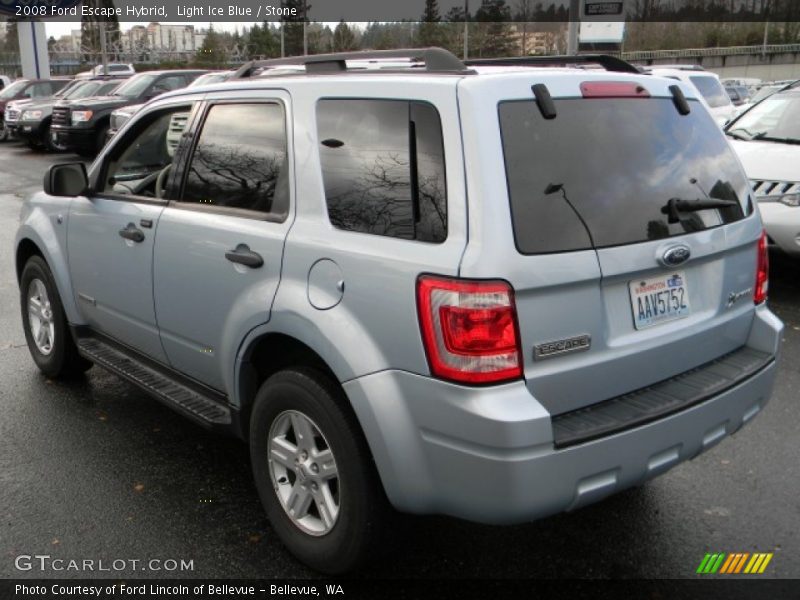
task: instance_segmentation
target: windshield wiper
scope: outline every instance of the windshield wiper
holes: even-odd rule
[[[710,198],[706,199],[689,199],[671,198],[664,207],[661,208],[661,213],[668,215],[668,223],[672,224],[680,222],[680,213],[693,212],[711,209],[730,208],[728,207],[739,206],[737,201]]]
[[[796,145],[800,144],[800,139],[794,138],[784,138],[767,136],[765,131],[756,135],[751,139],[755,140],[780,143],[792,144]]]
[[[731,137],[737,140],[745,141],[749,141],[753,138],[751,137],[747,137],[738,133],[735,133],[736,130],[731,130],[725,132],[727,136]]]
[[[754,139],[760,139],[760,136],[766,135],[767,132],[765,131],[754,133],[743,127],[738,127],[727,130],[725,133],[729,136],[738,139],[746,141],[750,141]],[[746,137],[734,132],[739,132],[739,131],[743,132],[750,137]]]

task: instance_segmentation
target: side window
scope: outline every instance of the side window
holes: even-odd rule
[[[438,243],[445,240],[447,233],[446,190],[443,143],[439,113],[428,103],[391,100],[332,99],[319,101],[317,108],[317,123],[321,166],[329,218],[334,226],[341,229],[392,237]]]
[[[28,98],[37,98],[44,97],[50,95],[50,84],[43,82],[41,83],[37,83],[30,86],[26,89],[24,96]]]
[[[187,171],[182,201],[207,205],[256,211],[283,218],[288,212],[289,188],[285,117],[282,106],[276,103],[214,104],[208,111]]]
[[[152,93],[164,93],[185,87],[186,81],[182,75],[171,75],[158,80],[158,81],[153,84]]]
[[[184,106],[156,112],[143,118],[131,132],[115,146],[111,153],[105,174],[103,191],[109,193],[160,198],[165,197],[166,183],[173,164],[176,149],[187,124],[192,106]]]

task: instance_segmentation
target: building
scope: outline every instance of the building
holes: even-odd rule
[[[516,23],[512,25],[511,36],[518,48],[517,54],[522,56],[531,55],[547,55],[564,53],[566,45],[566,30],[560,23],[545,24],[537,23]],[[546,25],[549,30],[541,30]]]

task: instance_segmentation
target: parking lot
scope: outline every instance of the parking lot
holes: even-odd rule
[[[0,576],[5,578],[79,576],[73,573],[18,571],[14,564],[16,556],[42,554],[64,559],[193,561],[191,572],[122,570],[113,574],[126,577],[281,578],[314,577],[313,573],[292,558],[273,535],[252,483],[246,445],[207,433],[132,386],[96,367],[82,380],[65,383],[42,378],[29,356],[20,322],[18,293],[13,260],[13,238],[23,197],[40,188],[45,166],[77,157],[33,153],[19,143],[0,144],[0,554]],[[647,484],[576,512],[517,527],[487,527],[435,516],[405,520],[386,557],[358,576],[397,578],[457,578],[600,577],[667,578],[692,577],[706,552],[775,552],[764,577],[800,578],[800,513],[798,443],[800,371],[800,265],[774,253],[771,257],[770,307],[786,322],[782,359],[773,400],[754,423],[706,453]],[[79,575],[107,577],[109,573],[92,572]]]

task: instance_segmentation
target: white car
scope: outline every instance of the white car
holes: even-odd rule
[[[796,84],[768,97],[735,120],[726,127],[726,133],[739,157],[751,182],[770,241],[787,253],[800,258],[800,85]]]
[[[721,83],[718,75],[695,66],[689,66],[683,67],[678,66],[669,68],[655,67],[646,71],[653,75],[675,79],[683,82],[697,90],[702,101],[714,118],[717,123],[721,126],[734,117],[737,110]]]

